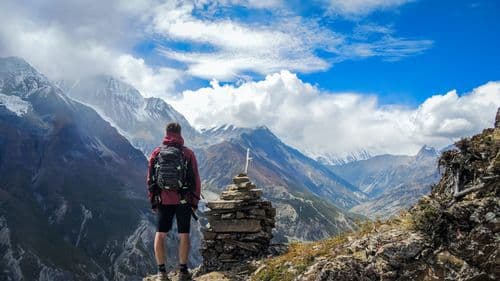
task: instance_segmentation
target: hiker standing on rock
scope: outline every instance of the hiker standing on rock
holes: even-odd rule
[[[192,150],[184,146],[184,141],[181,135],[181,126],[177,123],[169,123],[166,128],[166,135],[161,146],[157,147],[152,153],[149,162],[147,182],[148,186],[148,195],[153,211],[158,215],[157,231],[155,236],[154,245],[155,255],[158,266],[159,276],[161,280],[168,280],[165,264],[166,260],[164,242],[165,238],[172,227],[173,217],[176,217],[180,243],[179,248],[179,280],[191,280],[191,275],[187,267],[190,244],[189,236],[191,215],[196,211],[200,195],[201,187],[196,158]]]

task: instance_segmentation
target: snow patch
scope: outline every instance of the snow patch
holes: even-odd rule
[[[0,105],[1,105],[5,106],[8,110],[14,113],[18,116],[21,117],[26,114],[29,110],[31,106],[29,102],[24,100],[17,96],[10,95],[0,94]]]
[[[61,205],[55,210],[54,215],[49,218],[49,223],[51,224],[56,223],[60,223],[66,214],[69,206],[67,201],[63,199],[63,201]]]
[[[309,151],[305,151],[305,154],[314,159],[322,164],[329,165],[333,165],[335,166],[340,165],[344,165],[349,163],[368,159],[373,157],[372,153],[366,150],[362,149],[357,151],[341,153],[342,154],[334,154],[328,153],[324,154],[316,152]]]
[[[81,205],[82,212],[83,216],[83,219],[81,224],[80,229],[75,245],[77,248],[79,244],[82,236],[83,230],[84,232],[85,225],[88,220],[92,218],[92,213],[90,210],[86,209],[84,205]]]

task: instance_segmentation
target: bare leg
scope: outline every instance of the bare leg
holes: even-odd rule
[[[189,251],[190,245],[189,233],[180,233],[179,236],[180,243],[179,248],[179,263],[182,264],[187,264],[188,260]]]
[[[167,234],[168,233],[162,232],[156,232],[154,243],[154,247],[156,260],[158,265],[163,264],[165,264],[166,260],[165,255],[165,248],[164,241]]]

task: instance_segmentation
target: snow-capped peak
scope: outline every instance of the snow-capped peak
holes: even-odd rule
[[[424,145],[419,151],[416,156],[417,160],[418,158],[429,157],[436,157],[440,154],[439,153],[435,148],[430,146]]]
[[[6,58],[0,58],[0,92],[7,93],[10,95],[20,96],[21,98],[29,96],[33,93],[43,88],[47,89],[52,85],[46,77],[38,72],[25,61],[23,59],[15,57],[8,57]]]
[[[365,160],[370,159],[373,155],[369,151],[362,149],[357,151],[338,154],[327,153],[323,154],[315,153],[308,153],[311,157],[315,159],[319,162],[323,164],[330,165],[343,165],[351,162]]]

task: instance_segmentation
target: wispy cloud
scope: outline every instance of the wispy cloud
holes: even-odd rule
[[[226,81],[236,80],[248,72],[264,75],[284,69],[303,73],[326,70],[335,63],[345,60],[377,56],[389,60],[396,60],[408,56],[419,54],[432,46],[432,41],[401,38],[394,36],[391,27],[368,24],[358,26],[350,33],[335,31],[319,24],[318,20],[308,19],[288,14],[280,14],[279,18],[257,23],[247,23],[237,19],[204,17],[198,16],[206,7],[187,2],[177,2],[173,1],[164,4],[156,9],[151,29],[158,35],[164,38],[166,47],[160,48],[160,53],[169,58],[187,64],[187,72],[191,75],[208,79],[214,78]],[[204,48],[187,51],[170,46],[172,42],[186,42],[194,45],[201,44]],[[319,56],[319,51],[327,56]]]
[[[407,3],[415,1],[416,0],[347,0],[325,0],[327,6],[330,12],[344,16],[352,17],[353,16],[359,16],[366,15],[375,11],[380,10],[385,10],[395,8]]]
[[[246,0],[126,1],[111,0],[105,2],[94,0],[85,2],[56,0],[51,2],[26,3],[22,1],[1,1],[0,6],[0,55],[16,55],[27,59],[43,72],[55,79],[102,73],[119,76],[139,89],[146,95],[167,96],[174,91],[178,82],[192,76],[209,80],[214,78],[225,81],[246,80],[285,69],[293,72],[306,73],[326,70],[341,61],[377,56],[387,60],[395,60],[421,53],[432,46],[432,41],[410,39],[397,37],[392,27],[367,24],[356,26],[352,32],[333,30],[318,18],[306,18],[287,10],[287,3],[281,0],[267,1]],[[132,49],[144,39],[158,38],[158,54],[168,59],[154,66],[149,65]],[[267,15],[256,21],[243,20],[235,13],[239,8],[260,12]]]
[[[216,6],[217,5],[228,6],[232,6],[236,5],[249,8],[264,9],[273,9],[280,8],[284,6],[284,4],[283,0],[264,0],[266,1],[260,0],[225,0],[205,1],[201,0],[203,1],[196,1],[201,4]]]
[[[166,3],[157,9],[154,19],[153,29],[167,40],[185,42],[197,44],[207,44],[212,47],[210,51],[202,51],[186,52],[169,48],[161,48],[161,53],[169,58],[183,62],[188,65],[188,72],[192,75],[209,79],[214,78],[226,80],[231,80],[246,72],[254,72],[265,74],[283,69],[289,69],[302,72],[308,72],[328,69],[329,63],[314,53],[318,48],[333,53],[336,47],[342,45],[343,37],[330,30],[320,27],[315,21],[303,19],[299,17],[288,17],[268,25],[262,24],[245,24],[237,21],[226,19],[201,19],[194,16],[195,5],[188,4]]]
[[[362,42],[356,42],[343,47],[341,53],[343,57],[339,58],[343,60],[348,59],[352,59],[370,57],[381,57],[389,61],[396,61],[403,58],[420,54],[430,48],[433,44],[433,40],[414,40],[394,37],[390,35],[384,35],[383,37],[375,41],[366,43]]]

